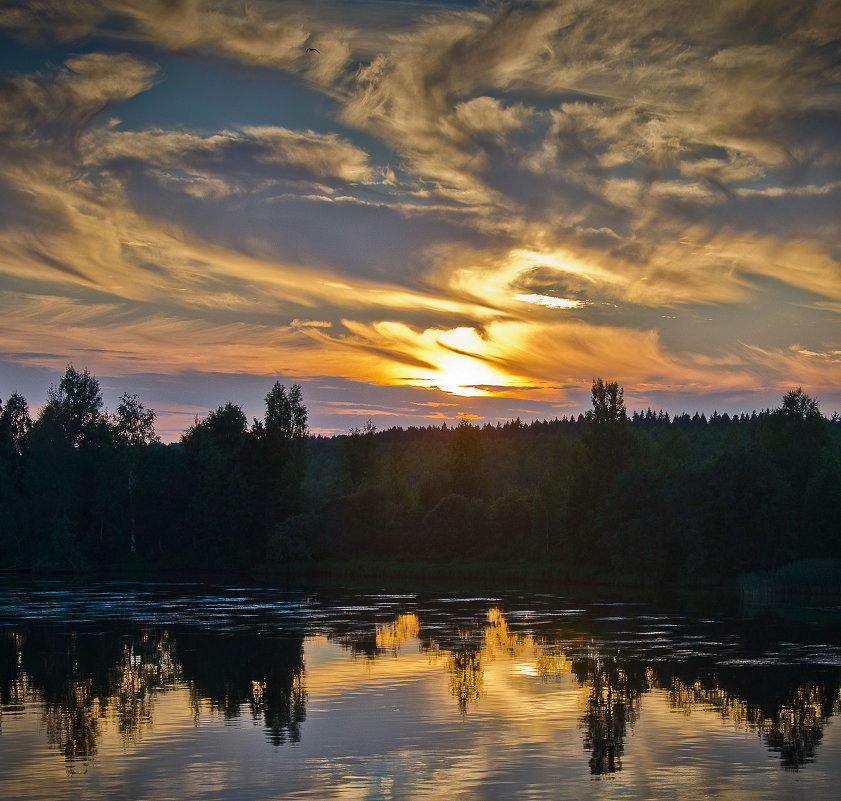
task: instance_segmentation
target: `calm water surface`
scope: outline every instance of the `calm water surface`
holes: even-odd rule
[[[767,608],[736,602],[655,604],[549,594],[401,593],[328,590],[297,591],[201,584],[3,583],[0,589],[0,799],[518,799],[837,798],[841,781],[841,612],[836,608]]]

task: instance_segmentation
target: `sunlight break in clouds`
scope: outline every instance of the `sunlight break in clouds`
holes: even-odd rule
[[[561,309],[578,308],[585,304],[583,301],[552,297],[538,294],[519,294],[513,296],[511,299],[547,307]]]
[[[373,397],[385,387],[419,387],[467,398],[522,397],[567,404],[596,375],[611,374],[627,384],[628,395],[684,394],[691,409],[708,394],[774,392],[799,384],[821,394],[826,410],[841,406],[840,352],[841,130],[841,17],[833,0],[801,4],[643,0],[625,4],[564,0],[527,3],[298,2],[43,0],[7,3],[0,11],[5,71],[0,79],[0,302],[4,315],[3,364],[10,373],[34,365],[60,371],[68,359],[119,375],[152,370],[172,376],[187,368],[241,375],[338,377],[370,385]]]

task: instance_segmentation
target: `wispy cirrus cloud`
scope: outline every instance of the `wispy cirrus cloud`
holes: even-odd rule
[[[345,105],[346,118],[383,136],[401,152],[409,169],[443,198],[483,204],[492,218],[504,213],[517,232],[511,236],[535,248],[574,250],[605,279],[604,289],[630,302],[745,302],[750,273],[782,274],[775,265],[746,257],[745,241],[765,255],[779,247],[779,226],[791,227],[789,204],[766,201],[795,191],[798,173],[833,156],[826,129],[839,129],[838,114],[826,114],[829,98],[841,98],[830,49],[820,49],[840,33],[828,3],[801,8],[723,4],[701,15],[695,5],[650,3],[606,9],[595,4],[545,3],[527,7],[507,6],[497,15],[468,13],[432,18],[358,73]],[[823,228],[815,237],[802,231],[789,251],[785,278],[822,294],[835,278],[837,259],[826,247],[826,230],[839,230],[829,202],[808,209],[810,226]],[[487,94],[489,87],[507,97],[523,87],[543,98],[537,105],[508,106]],[[811,186],[802,195],[837,196],[836,181]],[[608,229],[614,240],[606,247],[585,232]],[[826,115],[811,133],[805,130],[806,120]],[[825,250],[823,270],[814,270],[815,255]],[[546,109],[553,96],[577,96]],[[766,202],[761,207],[749,200],[760,193]],[[485,119],[484,127],[469,124],[474,118]]]
[[[841,75],[836,64],[841,23],[832,0],[802,4],[725,2],[702,8],[693,2],[613,4],[559,0],[523,4],[331,3],[138,2],[134,0],[31,0],[0,8],[0,31],[63,50],[57,66],[6,74],[0,86],[0,277],[15,351],[80,353],[97,333],[120,345],[109,358],[123,370],[157,352],[168,369],[181,370],[198,351],[227,371],[272,372],[286,351],[289,368],[390,384],[511,393],[529,385],[550,394],[608,372],[640,388],[706,393],[743,384],[773,386],[810,380],[841,393],[830,376],[838,341],[841,275],[837,202],[841,193]],[[173,77],[186,64],[241,84],[246,97],[254,75],[273,75],[286,94],[268,94],[222,125],[142,123],[142,109],[173,98]],[[713,345],[702,327],[680,322],[709,315],[721,321]],[[300,122],[295,104],[305,97],[321,110]],[[762,312],[777,325],[755,325]]]

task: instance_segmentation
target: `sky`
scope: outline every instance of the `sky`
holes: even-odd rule
[[[784,391],[801,385],[828,414],[841,409],[841,7],[839,0],[691,0],[554,0],[510,3],[401,0],[0,0],[0,399],[19,390],[36,411],[69,363],[97,375],[111,410],[126,391],[157,411],[159,434],[172,441],[195,419],[231,399],[259,418],[273,381],[301,385],[313,433],[341,433],[370,419],[378,427],[551,418],[586,410],[594,377],[619,380],[629,409],[736,412],[778,406]]]

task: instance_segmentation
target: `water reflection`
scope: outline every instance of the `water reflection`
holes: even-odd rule
[[[766,667],[759,670],[750,670],[747,682],[740,672],[723,670],[718,674],[700,677],[690,684],[672,677],[669,692],[672,706],[689,714],[696,709],[713,709],[725,721],[746,726],[756,730],[769,750],[779,754],[783,767],[794,770],[815,760],[817,747],[823,738],[823,732],[830,719],[841,711],[841,689],[837,670],[819,671],[820,676],[811,676],[811,671],[784,666],[770,670]]]
[[[62,753],[71,771],[94,758],[104,725],[113,723],[124,744],[138,739],[145,728],[153,724],[155,700],[165,690],[187,685],[196,720],[203,705],[232,721],[248,710],[254,720],[264,726],[269,743],[299,742],[307,704],[303,657],[303,635],[264,638],[245,635],[221,637],[210,632],[146,628],[116,631],[64,630],[55,627],[31,625],[5,632],[0,660],[0,691],[5,714],[23,711],[29,704],[39,705],[48,742]]]
[[[628,727],[633,727],[639,715],[640,698],[650,687],[648,672],[644,666],[626,661],[622,662],[617,656],[595,656],[572,659],[571,668],[581,685],[589,688],[585,712],[580,722],[584,731],[584,746],[590,753],[589,766],[592,774],[597,775],[612,773],[621,769],[624,745]]]
[[[154,691],[172,685],[179,678],[180,666],[172,654],[172,642],[168,632],[142,633],[132,637],[79,630],[67,631],[51,626],[29,626],[5,632],[0,660],[3,707],[7,712],[19,712],[35,701],[40,705],[44,731],[49,742],[62,752],[68,763],[84,762],[94,756],[104,719],[112,719],[125,742],[135,738],[140,730],[151,723]]]
[[[375,644],[378,652],[391,652],[396,655],[407,640],[418,638],[420,631],[420,623],[417,613],[408,613],[398,614],[393,621],[386,623],[377,623],[375,629]]]
[[[449,684],[449,692],[456,700],[460,712],[465,713],[472,702],[478,701],[481,696],[483,671],[481,652],[474,646],[466,646],[465,648],[448,652],[447,667],[450,675]]]
[[[754,730],[784,768],[796,770],[816,760],[826,727],[841,710],[841,653],[835,629],[810,630],[797,639],[790,628],[775,632],[765,620],[762,638],[744,637],[744,621],[700,620],[622,609],[627,614],[605,615],[603,608],[571,608],[559,599],[463,599],[377,598],[274,601],[242,590],[213,599],[214,615],[204,620],[167,597],[167,625],[157,625],[144,610],[136,614],[138,594],[124,610],[112,592],[104,620],[92,607],[76,621],[62,620],[59,610],[42,620],[20,619],[7,608],[0,611],[0,734],[4,734],[3,718],[37,708],[46,740],[61,754],[70,771],[83,771],[96,756],[105,729],[112,726],[127,749],[153,727],[159,700],[176,687],[186,691],[197,726],[206,710],[228,722],[250,718],[276,747],[306,740],[308,644],[318,638],[369,666],[387,661],[393,674],[407,683],[418,667],[407,656],[422,655],[431,671],[441,673],[449,702],[464,719],[484,709],[488,666],[504,669],[519,693],[560,694],[577,687],[575,725],[580,732],[580,756],[594,777],[620,772],[647,694],[661,691],[671,709],[690,715],[713,711],[724,725]],[[336,658],[333,668],[349,684],[358,679]]]
[[[247,710],[255,722],[261,722],[265,728],[269,742],[275,745],[300,741],[301,725],[305,721],[306,687],[304,671],[303,632],[295,635],[290,632],[281,637],[237,634],[220,636],[207,632],[184,631],[178,635],[177,653],[181,662],[184,680],[188,683],[197,715],[202,702],[207,702],[212,710],[221,714],[228,720],[236,719]]]

